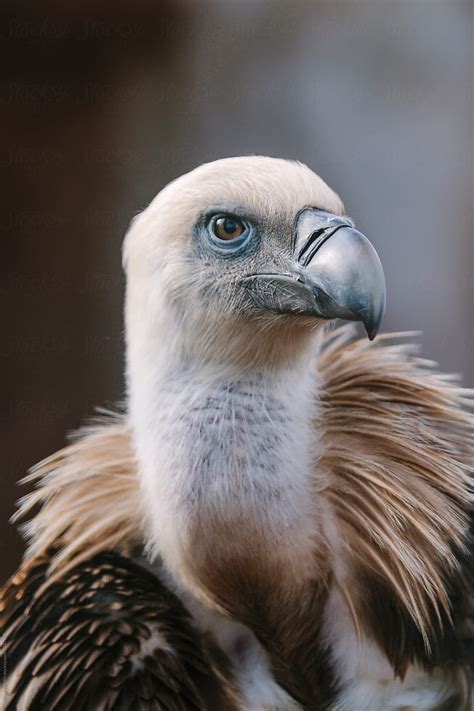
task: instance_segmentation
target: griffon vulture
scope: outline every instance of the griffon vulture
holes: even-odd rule
[[[19,507],[29,545],[21,568],[3,589],[4,709],[165,709],[168,710],[469,711],[473,636],[470,522],[472,517],[473,418],[467,412],[470,394],[395,337],[380,336],[375,342],[355,340],[352,325],[327,330],[334,318],[363,322],[370,340],[376,335],[385,306],[384,274],[373,246],[354,226],[340,198],[304,164],[265,157],[230,158],[199,167],[163,188],[148,208],[134,219],[125,240],[123,260],[126,273],[127,404],[125,414],[105,416],[70,445],[38,465],[27,480],[37,484]]]

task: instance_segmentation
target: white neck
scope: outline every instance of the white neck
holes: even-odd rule
[[[189,356],[172,336],[152,339],[149,333],[128,350],[129,410],[142,485],[150,556],[163,559],[176,588],[194,614],[193,600],[198,597],[200,614],[213,603],[189,569],[189,559],[200,559],[199,549],[207,538],[215,558],[239,559],[240,550],[252,556],[256,540],[260,544],[257,557],[263,551],[278,565],[271,586],[310,582],[319,568],[313,563],[324,534],[328,540],[331,570],[341,581],[346,576],[338,552],[339,532],[324,497],[315,495],[319,483],[315,463],[321,447],[314,426],[318,397],[318,379],[313,352],[318,346],[314,338],[295,360],[280,367],[256,368],[239,373],[237,369],[214,369]],[[337,587],[331,586],[324,613],[323,634],[330,646],[337,676],[346,688],[337,705],[343,711],[357,709],[399,708],[402,700],[428,710],[431,706],[429,699],[441,698],[443,680],[425,674],[410,666],[406,685],[393,678],[393,670],[385,657],[365,635],[359,640],[348,608]],[[284,692],[274,683],[266,661],[263,665],[251,657],[251,667],[239,671],[244,677],[243,689],[249,685],[246,674],[264,675],[264,693],[280,701]],[[247,629],[248,643],[257,655],[265,656]],[[230,655],[234,638],[242,636],[241,626],[233,622],[235,635],[229,634]],[[262,680],[259,676],[258,703],[249,702],[248,708],[261,707]],[[295,708],[289,700],[274,705],[285,709]],[[224,618],[218,617],[215,628],[220,631]]]
[[[173,340],[160,340],[159,348],[151,354],[150,350],[129,349],[129,409],[144,494],[146,523],[152,556],[162,558],[174,577],[193,586],[184,562],[198,545],[195,532],[201,537],[212,536],[218,542],[220,530],[228,540],[230,526],[235,534],[234,547],[252,545],[256,537],[271,555],[281,557],[288,572],[297,558],[299,576],[306,567],[309,575],[314,550],[316,511],[314,460],[319,446],[313,425],[316,403],[317,376],[313,354],[315,343],[311,340],[295,362],[276,368],[261,367],[239,373],[234,369],[222,367],[216,371],[186,357]]]

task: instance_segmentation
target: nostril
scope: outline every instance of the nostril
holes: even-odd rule
[[[326,228],[321,228],[318,230],[314,231],[303,245],[298,254],[298,262],[302,262],[304,258],[305,253],[311,246],[313,244],[317,241],[324,235]]]
[[[302,266],[306,266],[310,263],[318,249],[333,235],[340,229],[349,226],[346,224],[339,224],[331,229],[331,227],[327,227],[317,230],[311,234],[299,252],[298,257],[298,261]]]

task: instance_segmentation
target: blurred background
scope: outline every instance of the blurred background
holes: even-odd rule
[[[217,0],[213,2],[137,0],[60,0],[35,4],[34,12],[27,4],[2,5],[0,32],[1,167],[3,176],[0,225],[6,258],[2,259],[2,289],[8,324],[1,345],[6,394],[2,399],[2,439],[6,456],[1,476],[0,517],[0,578],[4,579],[19,562],[23,542],[8,521],[23,490],[16,484],[30,466],[63,445],[67,432],[79,426],[98,404],[112,404],[123,397],[123,353],[121,241],[130,220],[171,179],[203,162],[226,156],[254,153],[298,159],[308,164],[342,195],[348,211],[379,251],[386,273],[389,299],[384,329],[422,329],[423,350],[444,369],[461,374],[465,384],[474,385],[473,267],[473,151],[474,3],[452,0]]]

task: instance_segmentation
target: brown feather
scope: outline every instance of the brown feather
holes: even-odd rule
[[[71,444],[39,463],[22,482],[26,484],[35,483],[36,489],[22,499],[13,521],[28,519],[39,504],[40,509],[22,528],[28,543],[24,564],[43,556],[50,550],[56,551],[50,562],[50,580],[54,581],[67,570],[103,550],[115,550],[129,556],[137,545],[143,547],[141,500],[134,457],[131,446],[128,426],[125,417],[110,412],[107,417],[78,432]]]

